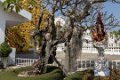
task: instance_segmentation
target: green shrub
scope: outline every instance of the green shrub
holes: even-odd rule
[[[64,80],[82,80],[82,77],[83,73],[81,72],[76,72],[72,74],[67,76]]]
[[[61,70],[62,69],[56,68],[58,67],[48,66],[47,73],[39,75],[37,75],[34,77],[20,77],[16,76],[19,75],[17,74],[23,71],[30,70],[33,68],[31,67],[26,67],[20,68],[13,70],[7,70],[0,72],[0,80],[99,80],[99,77],[95,77],[93,74],[93,71],[92,70],[80,71],[79,71],[67,76],[67,77],[64,78],[63,73]],[[120,77],[119,73],[116,74],[116,76],[113,69],[112,74],[112,80],[119,80],[120,78]],[[101,80],[109,80],[109,77],[101,77]],[[118,73],[119,71],[120,73],[120,70],[117,70]]]
[[[94,79],[94,75],[93,70],[87,70],[83,71],[79,71],[67,76],[64,80],[93,80]]]
[[[2,42],[4,43],[0,44],[0,55],[3,57],[8,57],[11,52],[12,52],[12,48],[9,46],[7,42]]]
[[[0,72],[0,80],[63,80],[64,76],[63,78],[63,73],[59,68],[51,66],[48,66],[48,67],[47,71],[48,69],[47,73],[39,75],[37,75],[34,77],[19,77],[17,76],[20,72],[25,71],[31,70],[33,68],[31,67],[24,67],[12,70],[6,70],[2,72]]]

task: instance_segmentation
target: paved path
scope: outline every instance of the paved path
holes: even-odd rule
[[[89,54],[91,53],[82,53],[81,55],[81,59],[97,59],[97,54],[93,53]],[[113,55],[105,54],[105,58],[107,58],[109,60],[120,60],[120,55]],[[56,58],[57,57],[63,59],[64,59],[65,55],[65,53],[63,52],[57,52]]]

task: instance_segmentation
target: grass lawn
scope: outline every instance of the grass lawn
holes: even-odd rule
[[[41,75],[37,75],[34,77],[17,77],[18,74],[23,71],[29,70],[33,69],[30,67],[26,67],[24,68],[20,68],[12,70],[7,70],[0,72],[0,80],[110,80],[110,77],[101,77],[101,79],[98,78],[100,77],[94,77],[94,73],[93,70],[87,70],[82,72],[82,71],[75,72],[74,74],[68,75],[68,76],[64,78],[63,73],[59,68],[55,67],[48,67],[47,72],[47,73]],[[120,80],[120,70],[112,70],[111,79],[112,80]]]
[[[38,75],[34,77],[17,77],[18,73],[23,72],[21,71],[31,70],[31,67],[24,67],[26,68],[21,68],[13,70],[7,70],[0,72],[0,80],[62,80],[64,78],[62,74],[63,74],[61,70],[55,67],[52,67],[48,68],[48,70],[46,74]]]

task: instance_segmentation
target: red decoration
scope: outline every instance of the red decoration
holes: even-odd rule
[[[99,42],[103,40],[104,40],[105,36],[105,34],[106,34],[104,29],[104,25],[101,18],[101,13],[99,11],[96,19],[96,23],[92,30],[92,37],[93,41]]]

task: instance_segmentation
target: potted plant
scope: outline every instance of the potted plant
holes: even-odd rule
[[[9,54],[12,52],[12,48],[9,46],[7,42],[4,42],[0,44],[0,51],[1,61],[3,62],[4,66],[5,69],[7,67],[8,59]]]

